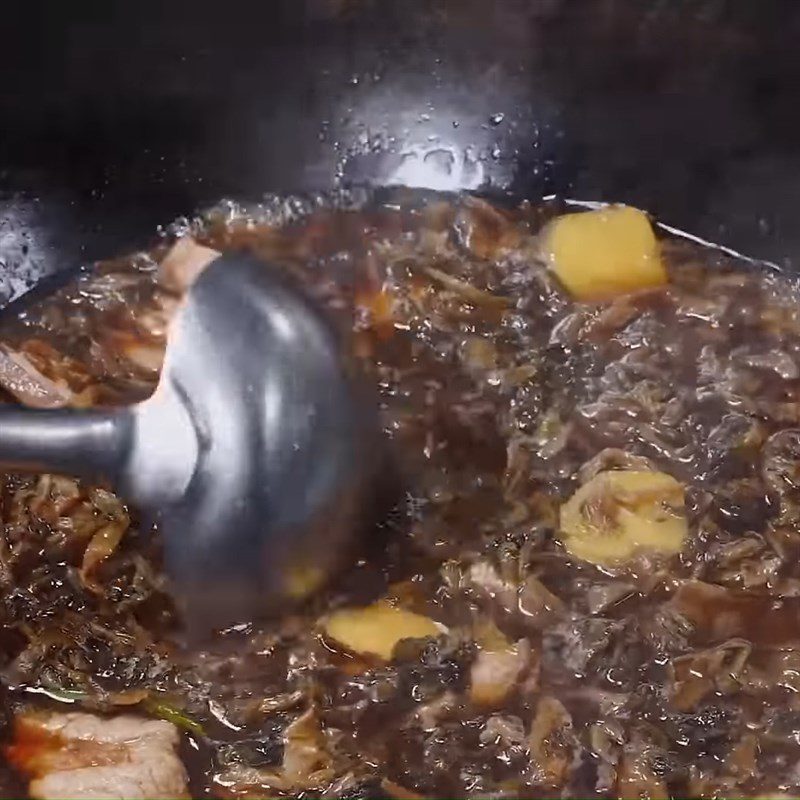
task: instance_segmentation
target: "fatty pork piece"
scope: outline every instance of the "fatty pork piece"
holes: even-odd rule
[[[158,281],[161,286],[171,291],[181,294],[188,290],[201,273],[221,253],[217,251],[199,244],[189,237],[185,237],[178,240],[164,258],[159,266],[158,273]]]
[[[0,341],[0,387],[23,405],[35,408],[58,408],[72,406],[82,407],[87,405],[87,398],[71,389],[66,380],[53,378],[43,373],[25,352]],[[181,295],[187,290],[211,261],[221,254],[217,251],[198,244],[187,236],[179,240],[166,255],[159,266],[158,279],[160,285],[170,293]],[[155,345],[131,334],[113,336],[111,330],[107,344],[111,352],[121,356],[147,372],[158,372],[163,356],[163,344]],[[163,295],[157,308],[142,317],[141,328],[152,335],[163,336],[178,304],[178,298]],[[53,350],[49,357],[58,357]]]
[[[15,718],[14,742],[5,750],[10,763],[30,779],[29,795],[37,800],[95,800],[115,798],[137,800],[188,798],[187,777],[182,763],[176,754],[179,738],[178,730],[170,723],[129,715],[105,718],[86,713],[29,712]]]
[[[147,372],[158,373],[162,368],[164,353],[164,341],[171,323],[180,305],[181,298],[210,263],[222,254],[217,251],[198,244],[189,236],[178,240],[162,259],[158,269],[157,280],[162,292],[158,293],[154,307],[137,315],[137,324],[140,331],[139,335],[120,335],[115,343],[111,339],[111,349]]]
[[[42,374],[24,354],[0,343],[0,386],[20,402],[25,405],[36,408],[56,408],[71,405],[75,395],[65,384],[55,382]]]

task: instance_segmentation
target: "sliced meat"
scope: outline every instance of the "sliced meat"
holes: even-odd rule
[[[777,598],[765,595],[733,591],[724,587],[692,580],[681,584],[668,604],[693,626],[695,637],[701,641],[716,643],[731,639],[744,639],[757,646],[788,648],[796,648],[800,640],[800,597],[789,597]]]
[[[540,699],[531,726],[528,745],[536,783],[554,787],[562,787],[567,780],[577,743],[573,728],[572,717],[560,701],[553,697],[545,696]]]
[[[480,651],[472,665],[470,675],[470,700],[478,706],[493,707],[501,705],[511,693],[524,671],[531,661],[531,650],[527,640],[522,639],[514,644],[497,650],[485,649]]]
[[[70,405],[74,395],[68,387],[54,382],[39,371],[26,356],[4,345],[0,345],[0,386],[12,395],[24,405],[36,408],[56,408]]]
[[[178,293],[183,293],[191,286],[207,265],[221,254],[217,251],[199,244],[189,237],[185,237],[178,240],[159,265],[158,274],[158,281],[165,288]]]
[[[29,792],[31,797],[41,800],[96,800],[114,798],[122,800],[154,800],[170,798],[188,798],[187,779],[183,765],[175,753],[180,740],[177,729],[170,723],[128,715],[124,715],[109,719],[85,713],[36,713],[23,714],[16,719],[14,742],[5,750],[10,763],[30,779]]]

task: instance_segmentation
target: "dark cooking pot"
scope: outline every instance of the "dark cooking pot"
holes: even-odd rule
[[[0,260],[3,266],[0,299],[5,303],[48,273],[148,242],[158,225],[225,196],[255,198],[268,191],[317,191],[353,184],[405,183],[535,198],[552,193],[627,201],[650,209],[669,222],[758,255],[781,261],[793,257],[797,235],[791,223],[800,198],[800,139],[796,131],[800,62],[794,50],[800,26],[800,4],[787,0],[503,0],[258,0],[252,3],[108,1],[53,2],[18,3],[5,17],[0,62]]]

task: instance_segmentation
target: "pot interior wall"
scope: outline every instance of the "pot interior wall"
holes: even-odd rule
[[[627,201],[646,207],[672,223],[762,257],[790,262],[797,246],[793,212],[800,202],[800,151],[795,94],[800,64],[792,53],[800,25],[800,7],[788,0],[680,0],[506,0],[489,4],[479,0],[279,0],[237,3],[227,10],[215,1],[112,3],[90,0],[77,7],[39,0],[17,10],[0,51],[4,88],[0,96],[0,302],[6,303],[47,274],[147,243],[159,225],[224,197],[258,198],[265,192],[330,190],[344,185],[401,183],[536,198],[548,194]]]

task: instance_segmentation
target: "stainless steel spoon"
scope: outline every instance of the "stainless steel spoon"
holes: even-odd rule
[[[214,260],[192,285],[170,329],[164,366],[155,395],[138,405],[117,410],[45,410],[0,407],[0,469],[58,472],[107,481],[142,513],[154,517],[163,535],[167,568],[176,585],[176,593],[195,625],[208,628],[247,618],[310,592],[336,567],[359,524],[360,507],[375,464],[376,446],[374,415],[329,324],[320,311],[282,271],[241,255],[223,255]]]

